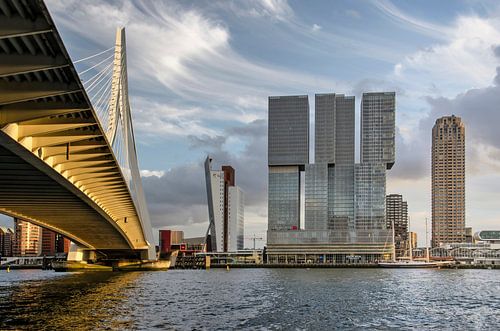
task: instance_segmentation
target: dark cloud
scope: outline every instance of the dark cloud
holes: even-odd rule
[[[225,131],[228,135],[233,136],[254,137],[258,138],[259,137],[263,137],[267,135],[267,124],[266,120],[262,119],[258,119],[246,125],[234,127],[227,128]]]
[[[498,46],[493,47],[493,52],[496,57],[500,58],[500,45],[496,45]]]
[[[406,143],[398,129],[396,133],[396,161],[392,169],[387,173],[391,178],[414,179],[418,179],[429,175],[430,171],[430,166],[429,162],[431,150],[430,148],[431,140],[431,130],[421,129],[420,139],[413,140]]]
[[[430,107],[429,115],[421,120],[413,136],[418,137],[410,142],[406,142],[402,139],[401,134],[397,131],[396,142],[396,162],[393,169],[389,172],[390,176],[401,178],[418,178],[430,175],[431,133],[436,120],[443,116],[455,115],[461,117],[466,127],[466,151],[467,159],[471,166],[478,162],[479,154],[477,143],[500,149],[500,132],[494,123],[500,123],[500,66],[497,70],[496,86],[469,90],[452,98],[440,97],[436,98],[428,97],[426,100]],[[489,157],[496,159],[495,154],[490,154]]]
[[[257,120],[245,125],[225,129],[226,136],[217,136],[213,138],[206,136],[188,138],[195,143],[196,147],[201,150],[198,163],[181,165],[173,168],[160,177],[153,176],[143,178],[143,184],[152,220],[153,226],[158,227],[173,225],[184,225],[208,222],[208,213],[203,162],[208,153],[213,159],[213,169],[217,169],[226,164],[233,166],[236,171],[236,183],[245,193],[245,207],[262,206],[264,211],[267,194],[267,122],[263,120]],[[235,153],[225,150],[224,143],[230,135],[245,138],[245,147],[241,153]]]
[[[187,137],[189,141],[189,146],[194,149],[197,148],[209,147],[214,148],[221,148],[222,146],[226,141],[226,137],[218,135],[214,136],[213,137],[205,134],[201,136],[189,135]]]

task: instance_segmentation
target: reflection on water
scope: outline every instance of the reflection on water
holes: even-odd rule
[[[500,272],[496,270],[393,270],[371,269],[235,269],[228,272],[224,270],[114,273],[99,272],[74,274],[43,271],[14,271],[9,274],[0,271],[0,329],[38,329],[137,330],[248,329],[330,329],[334,328],[353,329],[367,328],[372,329],[500,329]]]
[[[23,328],[27,327],[35,329],[103,329],[107,328],[116,329],[129,329],[134,323],[128,319],[115,316],[114,312],[122,306],[127,298],[125,294],[130,286],[141,277],[140,273],[91,272],[93,273],[64,274],[53,279],[22,281],[16,284],[11,282],[11,286],[0,286],[0,310],[3,316],[1,320],[0,327],[9,326]],[[34,273],[39,273],[42,271],[23,271]]]

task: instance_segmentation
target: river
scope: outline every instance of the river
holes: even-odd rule
[[[50,271],[30,270],[0,271],[0,329],[65,330],[224,330],[228,329],[249,330],[260,329],[283,330],[368,329],[437,329],[442,330],[487,329],[500,330],[500,270],[437,270],[357,269],[237,269],[230,270],[213,269],[208,271],[200,270],[172,270],[165,272],[132,272],[126,273],[110,272],[58,273]]]

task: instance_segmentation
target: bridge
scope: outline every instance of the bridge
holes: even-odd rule
[[[0,213],[26,220],[66,236],[79,247],[70,254],[76,260],[97,254],[108,257],[137,258],[144,260],[156,260],[156,255],[151,226],[138,166],[128,92],[126,46],[124,29],[117,29],[115,48],[99,53],[107,57],[85,70],[78,72],[68,53],[46,6],[41,0],[0,0]],[[83,73],[94,75],[82,81]]]

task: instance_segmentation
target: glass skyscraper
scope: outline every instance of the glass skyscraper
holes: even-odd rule
[[[269,191],[268,258],[269,262],[290,263],[312,262],[337,263],[372,262],[390,255],[392,247],[385,221],[385,204],[386,170],[391,168],[395,160],[395,93],[363,93],[362,107],[361,148],[361,164],[355,164],[355,97],[332,94],[315,94],[315,164],[308,164],[308,144],[309,108],[306,96],[269,97]],[[301,170],[305,170],[304,191],[304,228],[300,229]]]
[[[309,105],[307,95],[300,96],[275,96],[269,97],[268,130],[268,155],[269,177],[268,202],[268,227],[270,231],[285,230],[297,230],[300,226],[300,172],[309,161]]]

